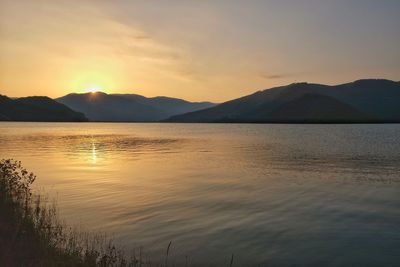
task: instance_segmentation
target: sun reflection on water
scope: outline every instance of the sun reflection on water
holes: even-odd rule
[[[96,146],[94,140],[92,140],[91,157],[92,155],[92,163],[96,163],[97,161],[97,153]]]

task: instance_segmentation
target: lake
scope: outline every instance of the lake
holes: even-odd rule
[[[57,198],[61,214],[68,224],[81,226],[86,229],[112,234],[116,241],[127,249],[142,248],[151,258],[164,257],[168,244],[171,240],[170,263],[184,263],[187,255],[190,266],[229,266],[230,258],[234,253],[234,266],[400,266],[400,124],[355,125],[211,124],[39,123],[5,123],[0,123],[0,158],[14,158],[22,161],[24,166],[38,176],[35,187]]]

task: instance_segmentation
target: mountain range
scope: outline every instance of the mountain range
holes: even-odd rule
[[[194,112],[173,116],[166,121],[171,122],[227,122],[290,123],[344,123],[367,122],[400,122],[400,82],[380,79],[367,79],[334,86],[308,83],[296,83],[265,90],[220,104],[214,107]]]
[[[37,96],[12,99],[3,95],[0,95],[0,121],[35,121],[54,122],[58,121],[63,122],[77,122],[88,121],[84,114],[74,111],[66,106],[57,102],[50,98]]]
[[[338,85],[328,85],[308,83],[296,83],[264,90],[236,99],[219,104],[207,102],[189,102],[181,99],[166,97],[155,97],[149,98],[134,94],[108,94],[100,92],[81,94],[70,94],[53,100],[47,97],[26,97],[13,99],[0,95],[0,120],[31,121],[88,121],[133,122],[202,122],[273,123],[364,123],[400,122],[400,82],[381,79],[365,79]]]
[[[83,113],[88,117],[90,121],[127,122],[147,122],[164,120],[172,116],[212,107],[216,105],[209,102],[189,102],[181,99],[166,97],[155,97],[149,98],[135,94],[108,94],[101,92],[77,94],[71,94],[55,99],[56,101],[65,105],[72,109]]]

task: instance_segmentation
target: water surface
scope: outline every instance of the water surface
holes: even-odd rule
[[[96,123],[0,123],[0,158],[18,158],[30,170],[37,174],[36,186],[57,197],[62,215],[68,223],[113,234],[118,242],[128,249],[143,247],[151,255],[163,255],[168,243],[172,241],[171,252],[172,262],[183,263],[187,254],[191,265],[228,265],[233,252],[235,266],[400,266],[400,125],[297,125],[199,124],[118,124]]]

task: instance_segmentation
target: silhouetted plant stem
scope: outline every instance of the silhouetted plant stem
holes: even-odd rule
[[[168,245],[166,253],[165,266],[166,267],[168,266],[168,260],[169,252],[172,241],[170,241]]]

